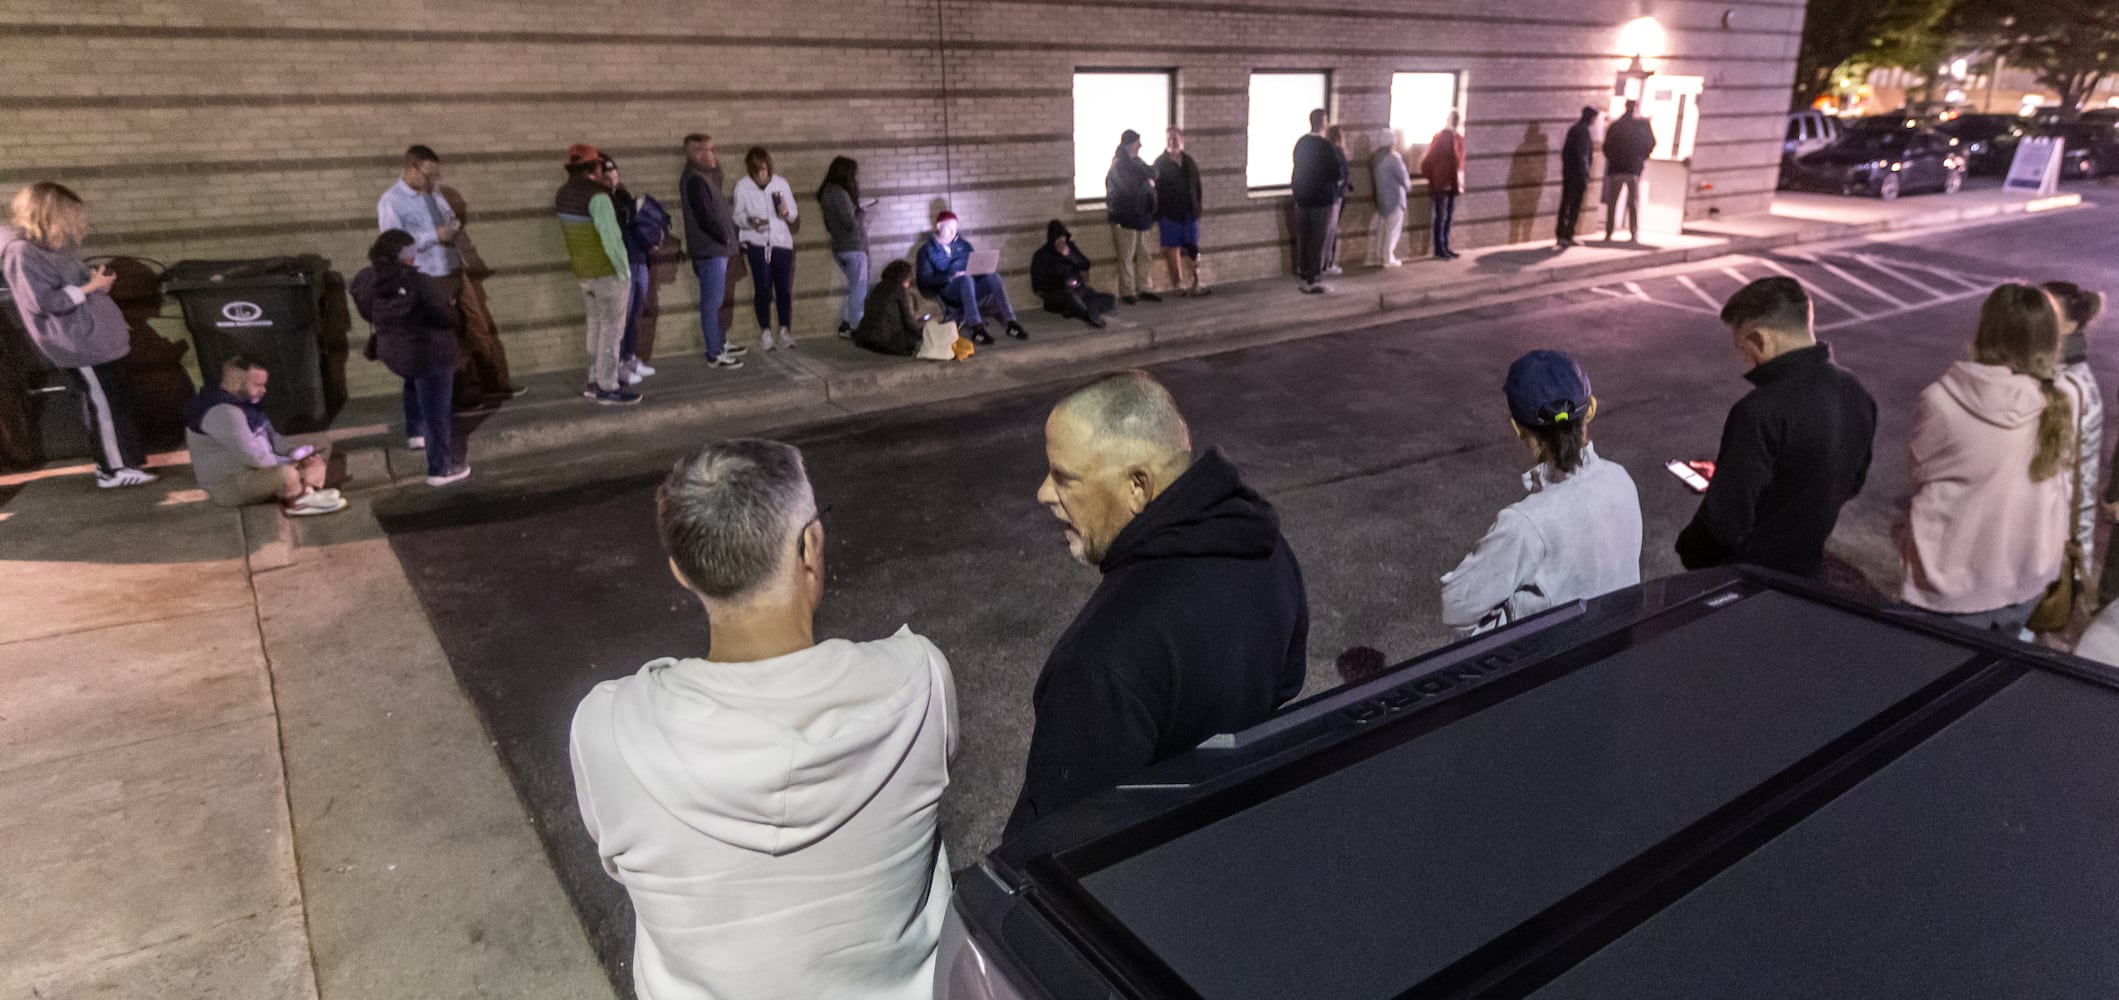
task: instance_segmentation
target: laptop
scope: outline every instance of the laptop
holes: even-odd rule
[[[997,273],[1000,256],[1000,250],[974,250],[970,253],[964,272],[971,277]]]

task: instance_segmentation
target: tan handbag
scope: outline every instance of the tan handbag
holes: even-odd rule
[[[2074,481],[2069,515],[2067,536],[2060,575],[2048,588],[2031,615],[2027,627],[2035,633],[2056,633],[2064,631],[2071,622],[2086,567],[2086,556],[2075,535],[2074,526],[2082,505],[2083,477],[2080,473],[2079,453],[2083,437],[2081,424],[2083,407],[2077,399],[2076,411],[2077,423],[2074,444],[2077,460],[2070,464]]]

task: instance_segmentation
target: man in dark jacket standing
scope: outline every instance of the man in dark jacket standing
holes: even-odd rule
[[[1294,147],[1291,185],[1295,268],[1304,293],[1315,294],[1329,292],[1330,288],[1317,282],[1325,267],[1325,256],[1335,236],[1335,204],[1340,194],[1342,157],[1324,134],[1327,124],[1327,114],[1322,108],[1310,112],[1310,132],[1299,139]]]
[[[1638,115],[1638,102],[1628,100],[1621,117],[1611,124],[1605,139],[1606,175],[1602,201],[1606,214],[1606,242],[1613,240],[1618,219],[1619,199],[1622,190],[1625,198],[1626,227],[1633,243],[1639,240],[1639,185],[1646,162],[1656,147],[1657,139],[1650,123]]]
[[[1119,292],[1124,302],[1130,305],[1141,299],[1160,302],[1162,297],[1150,290],[1152,275],[1152,256],[1149,250],[1149,233],[1155,226],[1158,208],[1155,171],[1139,157],[1142,139],[1137,131],[1128,129],[1123,132],[1106,179],[1107,217],[1112,227],[1113,241],[1119,265]]]
[[[1878,410],[1873,399],[1853,375],[1833,362],[1829,345],[1814,340],[1812,301],[1796,279],[1776,276],[1752,282],[1730,298],[1721,313],[1755,388],[1733,407],[1725,423],[1713,478],[1694,518],[1676,539],[1676,551],[1686,569],[1745,562],[1804,576],[1821,574],[1824,550],[1842,506],[1861,491],[1870,465]]]
[[[747,351],[746,347],[727,345],[718,314],[726,294],[727,263],[734,252],[736,237],[729,207],[720,190],[721,175],[716,147],[711,137],[698,132],[687,136],[683,143],[687,164],[680,177],[679,188],[685,234],[685,248],[692,261],[700,289],[699,312],[708,367],[735,368],[743,364],[738,357]]]
[[[1199,224],[1203,209],[1203,186],[1196,161],[1186,152],[1183,131],[1172,124],[1166,131],[1166,149],[1155,162],[1159,240],[1171,287],[1179,296],[1207,295],[1211,290],[1201,286],[1198,268],[1199,256]]]
[[[1557,246],[1562,249],[1578,245],[1575,238],[1580,214],[1593,168],[1594,144],[1591,130],[1600,114],[1596,108],[1585,106],[1579,119],[1567,132],[1561,153],[1562,186],[1556,230]]]
[[[1306,671],[1307,605],[1300,569],[1269,504],[1243,483],[1236,468],[1216,449],[1194,460],[1188,428],[1167,391],[1145,372],[1108,375],[1061,400],[1045,426],[1049,472],[1037,496],[1062,523],[1071,554],[1104,574],[1102,582],[1056,644],[1043,669],[1034,693],[1035,722],[1023,788],[1003,836],[1012,836],[1038,820],[1220,733],[1234,732],[1261,721],[1300,691]]]

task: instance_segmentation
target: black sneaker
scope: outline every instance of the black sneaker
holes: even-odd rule
[[[1126,296],[1122,296],[1120,301],[1128,306],[1137,304],[1138,300],[1135,296],[1128,295]]]
[[[852,327],[843,321],[838,325],[837,332],[837,336],[841,339],[851,339],[852,335]]]
[[[1139,298],[1144,301],[1153,302],[1162,302],[1164,297],[1151,291],[1143,290],[1139,294]]]
[[[1091,316],[1083,318],[1086,324],[1093,328],[1102,329],[1106,327],[1108,323],[1099,317]]]
[[[1006,331],[1008,335],[1017,340],[1028,340],[1028,334],[1026,330],[1019,322],[1013,321],[1009,321],[1006,326]]]
[[[622,388],[608,390],[598,388],[590,398],[598,405],[631,405],[639,403],[642,398],[641,394],[630,389]]]
[[[975,345],[991,345],[996,342],[987,332],[982,323],[971,327],[969,333],[969,338]]]

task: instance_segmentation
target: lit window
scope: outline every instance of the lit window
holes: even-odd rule
[[[1077,201],[1101,201],[1105,196],[1105,180],[1122,132],[1131,129],[1141,134],[1144,151],[1159,151],[1164,145],[1164,133],[1173,122],[1174,74],[1168,71],[1077,71],[1074,76],[1074,194]]]
[[[1249,88],[1247,186],[1252,189],[1287,188],[1291,182],[1294,144],[1309,131],[1309,113],[1315,109],[1328,108],[1329,76],[1326,72],[1280,72],[1264,71],[1251,73]]]
[[[1424,146],[1447,125],[1448,114],[1458,109],[1459,75],[1453,72],[1405,72],[1392,74],[1389,127],[1401,136],[1404,142]]]

